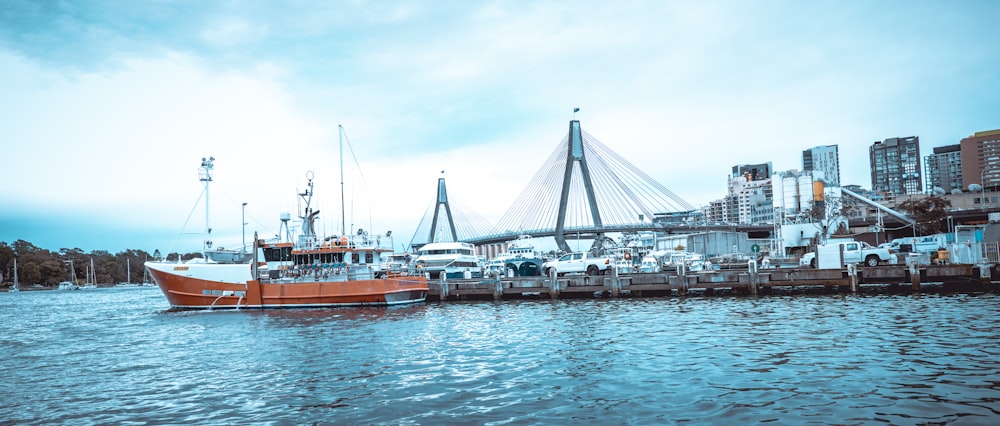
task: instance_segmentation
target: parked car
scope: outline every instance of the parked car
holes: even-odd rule
[[[815,268],[834,267],[842,267],[846,264],[852,263],[857,264],[863,264],[870,267],[878,266],[881,262],[893,262],[892,250],[888,248],[876,248],[865,242],[853,241],[840,242],[818,246],[816,251],[804,254],[800,260],[800,266],[807,266]]]
[[[612,263],[609,257],[600,257],[594,256],[587,252],[575,252],[566,254],[555,260],[546,262],[542,265],[542,269],[547,276],[554,271],[558,276],[570,273],[585,273],[589,275],[605,274],[611,266]]]

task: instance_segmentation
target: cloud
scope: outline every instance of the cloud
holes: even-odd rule
[[[343,124],[367,179],[373,222],[404,236],[432,201],[437,177],[444,168],[452,196],[494,221],[504,213],[565,134],[574,106],[586,131],[689,202],[700,206],[725,194],[725,179],[733,165],[771,161],[778,170],[800,168],[801,151],[817,145],[839,144],[844,183],[868,184],[867,148],[874,140],[919,134],[926,152],[977,131],[998,127],[993,111],[1000,110],[995,54],[1000,43],[989,19],[999,8],[990,2],[956,6],[899,2],[868,4],[712,1],[695,4],[652,2],[539,2],[443,3],[414,1],[386,3],[359,2],[333,5],[196,3],[133,4],[12,2],[0,15],[0,129],[5,157],[17,162],[0,170],[5,211],[27,206],[121,216],[120,222],[177,231],[201,193],[196,169],[201,156],[216,156],[212,221],[217,232],[239,241],[242,202],[262,232],[277,232],[279,212],[294,212],[306,169],[317,172],[317,199],[328,227],[339,230],[338,124]]]

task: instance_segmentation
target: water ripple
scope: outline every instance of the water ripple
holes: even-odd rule
[[[156,289],[118,289],[74,292],[26,292],[0,295],[0,314],[6,323],[0,346],[6,380],[0,381],[0,424],[305,424],[574,424],[776,423],[781,424],[996,424],[1000,418],[1000,297],[992,295],[778,296],[763,298],[685,298],[432,304],[398,308],[287,310],[248,312],[171,312]]]

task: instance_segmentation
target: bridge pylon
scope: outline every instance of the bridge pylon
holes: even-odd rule
[[[602,223],[593,184],[583,146],[583,139],[579,120],[573,120],[569,121],[569,128],[567,156],[563,178],[554,237],[557,244],[560,249],[567,252],[571,251],[565,237],[565,230],[566,218],[574,167],[578,165],[581,173],[581,177],[592,219],[595,227],[600,228]],[[600,240],[600,233],[594,238],[595,246]]]
[[[434,213],[431,224],[429,237],[427,241],[429,242],[442,241],[437,238],[438,225],[442,209],[446,216],[448,228],[451,234],[451,239],[446,241],[458,241],[458,235],[456,231],[454,220],[449,202],[445,183],[445,179],[442,177],[438,179],[436,202],[434,209]]]

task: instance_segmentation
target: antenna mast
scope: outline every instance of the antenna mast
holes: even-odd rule
[[[208,159],[202,158],[201,168],[199,171],[199,180],[205,183],[205,225],[206,235],[204,243],[204,249],[207,250],[211,248],[212,242],[210,237],[211,229],[209,222],[209,214],[210,210],[209,201],[209,184],[212,180],[211,172],[214,167],[214,162],[215,158],[210,156]]]
[[[345,207],[344,184],[343,157],[343,129],[342,125],[338,125],[339,144],[340,166],[341,201],[342,211],[341,213],[342,217],[342,224],[341,235],[346,236],[346,218]]]

